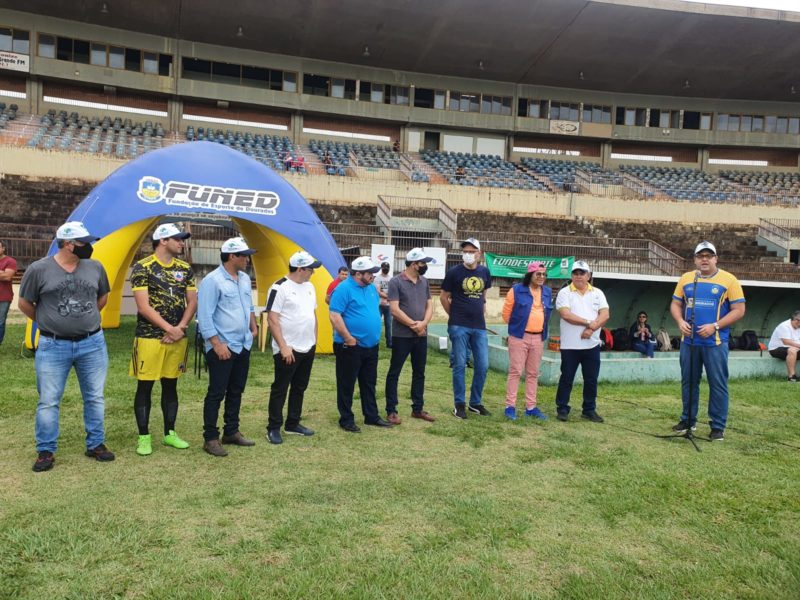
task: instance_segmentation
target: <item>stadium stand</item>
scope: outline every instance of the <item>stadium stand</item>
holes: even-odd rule
[[[718,172],[721,178],[744,187],[749,190],[761,194],[774,197],[779,201],[797,203],[800,199],[800,174],[788,172],[729,171]]]
[[[447,182],[453,185],[469,185],[485,187],[522,189],[544,191],[550,191],[546,185],[540,181],[518,169],[514,163],[502,159],[498,156],[488,156],[484,154],[467,154],[460,152],[442,152],[429,150],[420,152],[422,159],[447,178]]]
[[[347,142],[335,142],[328,140],[319,140],[311,139],[309,143],[309,148],[320,160],[325,165],[326,171],[329,175],[347,175],[347,167],[352,165],[370,168],[391,169],[400,169],[400,153],[395,151],[389,146],[358,143],[351,144]],[[325,156],[330,156],[332,164],[325,164]]]
[[[282,171],[296,173],[307,173],[305,158],[303,154],[287,136],[253,134],[249,132],[233,131],[229,129],[224,131],[220,129],[188,126],[184,136],[187,141],[211,141],[227,146],[246,154],[277,171]]]
[[[563,190],[580,191],[576,179],[576,173],[580,170],[585,172],[590,183],[621,185],[623,180],[619,174],[602,168],[600,164],[593,162],[583,162],[537,158],[523,157],[520,164],[528,172],[540,177],[545,177],[551,181],[555,190]]]
[[[640,165],[621,165],[620,170],[637,178],[642,182],[677,200],[704,201],[710,200],[717,201],[725,201],[735,199],[737,191],[735,187],[721,179],[707,173],[689,168],[656,167]]]
[[[15,120],[17,116],[18,106],[15,104],[11,104],[7,107],[5,102],[0,102],[0,130],[5,129],[10,121]]]

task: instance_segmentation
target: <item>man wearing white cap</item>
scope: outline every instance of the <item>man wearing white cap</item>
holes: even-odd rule
[[[602,291],[590,284],[591,270],[585,261],[575,261],[572,268],[570,285],[560,289],[556,299],[556,307],[560,316],[560,340],[561,373],[556,394],[557,420],[567,422],[570,409],[569,402],[575,376],[580,365],[583,379],[583,400],[581,417],[600,424],[604,420],[596,411],[597,385],[600,366],[600,330],[610,317],[609,306]]]
[[[138,431],[137,454],[146,456],[152,453],[152,437],[149,431],[152,389],[156,380],[160,380],[164,436],[161,443],[179,449],[186,449],[190,445],[176,434],[175,429],[178,408],[177,379],[186,369],[188,342],[186,331],[197,307],[197,291],[194,274],[190,265],[178,258],[184,251],[185,241],[192,234],[181,231],[174,223],[165,223],[157,227],[152,235],[153,254],[135,263],[130,276],[131,286],[137,308],[137,323],[129,374],[138,380],[134,403],[134,410]]]
[[[363,415],[365,424],[383,427],[392,427],[391,423],[381,418],[378,411],[375,394],[381,330],[381,318],[379,310],[379,295],[373,284],[374,274],[380,269],[369,256],[360,256],[351,263],[351,276],[335,288],[330,300],[330,320],[334,330],[334,352],[336,359],[337,406],[340,414],[339,425],[343,430],[353,433],[360,432],[352,411],[353,393],[358,380]]]
[[[490,412],[482,405],[482,394],[488,370],[488,340],[486,331],[485,316],[486,290],[491,287],[491,279],[489,271],[485,266],[479,264],[481,253],[480,242],[474,238],[469,238],[461,242],[462,256],[463,263],[448,270],[443,281],[439,300],[448,315],[448,333],[453,347],[452,358],[452,377],[454,400],[454,416],[460,419],[467,419],[467,411],[484,416],[490,416]],[[466,388],[465,373],[468,350],[471,350],[474,358],[474,369],[468,408],[466,404]]]
[[[225,400],[223,435],[221,439],[222,443],[243,446],[254,446],[255,442],[244,437],[239,430],[239,414],[242,396],[248,378],[250,352],[257,330],[252,295],[251,281],[245,270],[255,250],[250,249],[243,238],[235,237],[224,242],[221,247],[221,265],[202,280],[198,292],[198,328],[205,342],[204,347],[209,376],[208,390],[204,402],[204,450],[213,456],[220,457],[226,456],[227,452],[221,445],[217,423],[220,404]]]
[[[110,288],[105,269],[99,261],[91,260],[93,242],[100,238],[90,234],[82,222],[72,221],[59,227],[56,234],[57,253],[34,262],[25,272],[20,286],[19,309],[38,325],[40,336],[35,361],[39,399],[37,407],[35,432],[38,457],[33,466],[35,472],[50,470],[54,463],[59,433],[59,408],[70,369],[75,368],[83,399],[86,436],[86,455],[102,462],[112,461],[116,456],[105,447],[104,414],[104,388],[108,364],[108,354],[102,329],[100,311],[106,304]]]
[[[708,413],[710,420],[710,440],[723,441],[727,418],[729,400],[728,387],[728,351],[729,327],[745,315],[745,299],[741,285],[735,276],[730,273],[717,268],[717,253],[714,245],[706,240],[695,247],[694,262],[698,270],[685,273],[679,280],[673,294],[670,311],[682,334],[680,357],[682,380],[682,412],[680,420],[672,429],[679,434],[695,428],[699,402],[699,386],[702,372],[705,368],[709,388]]]
[[[424,408],[424,388],[427,351],[427,326],[432,317],[433,307],[428,281],[424,276],[432,259],[420,248],[414,248],[406,254],[405,270],[390,280],[388,288],[388,299],[393,318],[392,345],[392,353],[390,366],[386,379],[385,388],[387,420],[394,425],[400,425],[401,421],[397,413],[398,397],[397,390],[399,377],[406,359],[411,355],[412,375],[411,389],[412,409],[411,417],[431,422],[435,420]]]
[[[304,393],[308,385],[314,360],[317,335],[316,292],[309,280],[321,263],[306,252],[298,251],[289,258],[289,273],[274,283],[269,290],[266,307],[270,332],[272,336],[272,347],[275,371],[268,407],[267,437],[270,443],[282,444],[280,429],[284,422],[282,414],[288,391],[288,412],[285,427],[286,433],[310,437],[314,432],[300,423],[302,412]]]

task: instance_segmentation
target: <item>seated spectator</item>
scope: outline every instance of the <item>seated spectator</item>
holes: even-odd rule
[[[336,170],[332,159],[328,152],[326,151],[323,157],[323,163],[326,169],[327,174],[332,175],[336,174]]]
[[[797,382],[796,368],[798,349],[800,349],[800,309],[793,312],[790,319],[782,322],[775,328],[769,341],[767,348],[771,356],[781,360],[785,360],[789,382]]]
[[[656,339],[652,331],[651,327],[647,321],[648,316],[646,312],[640,311],[637,316],[637,321],[630,327],[631,346],[633,350],[647,356],[647,358],[654,358],[654,352],[657,344]]]
[[[393,146],[393,151],[396,152],[400,152],[401,147],[399,139],[398,139],[394,141]]]
[[[291,154],[287,151],[283,156],[283,160],[284,166],[287,171],[292,167],[293,163],[293,158]]]
[[[463,180],[466,174],[465,170],[463,166],[458,166],[455,172],[455,179],[459,181]]]

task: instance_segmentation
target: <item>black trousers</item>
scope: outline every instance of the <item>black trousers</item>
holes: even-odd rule
[[[271,387],[268,408],[268,430],[279,429],[283,424],[283,418],[282,414],[288,391],[288,412],[286,422],[287,428],[292,428],[298,425],[302,414],[304,393],[308,385],[315,355],[315,346],[307,352],[301,353],[293,350],[294,362],[287,365],[279,352],[273,355],[274,363],[274,380]]]
[[[206,354],[209,377],[208,391],[204,401],[204,428],[203,437],[207,441],[219,438],[219,430],[217,426],[218,415],[221,403],[225,399],[223,435],[234,435],[239,429],[239,414],[242,396],[246,383],[249,369],[250,351],[243,348],[239,354],[231,352],[231,358],[224,361],[219,359],[214,350],[210,349]]]
[[[412,412],[422,412],[424,403],[424,389],[427,352],[427,336],[416,336],[412,338],[393,336],[391,361],[385,384],[386,408],[387,415],[397,412],[398,398],[397,392],[399,376],[408,357],[410,354],[412,371],[411,388]]]
[[[380,418],[377,407],[375,393],[379,352],[379,346],[364,348],[359,346],[347,347],[340,343],[334,343],[334,353],[336,358],[337,404],[340,416],[339,424],[343,426],[355,424],[355,419],[352,410],[353,397],[356,380],[359,385],[362,411],[365,423],[375,423]]]

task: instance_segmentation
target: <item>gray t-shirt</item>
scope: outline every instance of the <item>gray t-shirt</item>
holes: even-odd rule
[[[21,282],[19,293],[20,297],[36,305],[36,322],[40,329],[57,335],[70,337],[88,334],[100,328],[101,323],[100,312],[97,308],[97,299],[110,292],[110,285],[104,268],[100,262],[90,259],[81,259],[75,271],[69,273],[62,268],[53,257],[46,257],[31,264],[25,272]]]
[[[389,281],[388,294],[389,301],[399,301],[398,307],[413,320],[420,321],[425,317],[427,302],[431,298],[428,280],[421,275],[415,283],[407,277],[403,271]],[[418,337],[408,326],[400,323],[398,319],[393,319],[392,335],[405,338]]]

